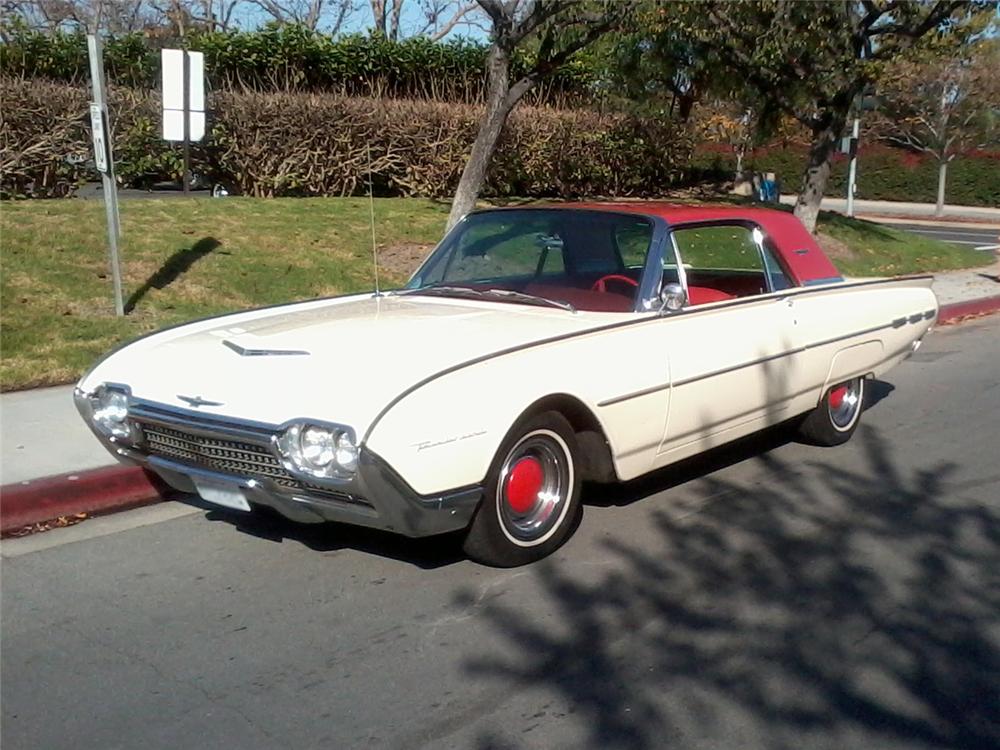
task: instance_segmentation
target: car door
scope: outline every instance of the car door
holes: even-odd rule
[[[665,268],[664,280],[676,278],[687,291],[688,305],[663,320],[663,340],[669,351],[671,388],[670,408],[656,463],[663,465],[782,420],[787,416],[791,374],[797,342],[793,299],[780,293],[789,284],[773,254],[766,249],[763,231],[748,222],[708,222],[674,227],[671,238],[675,256],[673,269]]]

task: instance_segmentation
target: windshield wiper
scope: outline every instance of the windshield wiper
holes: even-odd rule
[[[419,294],[476,298],[499,298],[528,304],[557,307],[575,313],[576,309],[571,303],[516,291],[500,289],[477,289],[466,287],[444,286],[429,286],[415,289],[403,290],[397,293],[403,295]]]
[[[575,313],[576,309],[571,303],[540,296],[525,293],[511,290],[496,289],[482,290],[483,296],[492,296],[504,298],[528,304],[557,307]]]

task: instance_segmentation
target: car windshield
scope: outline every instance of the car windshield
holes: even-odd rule
[[[416,272],[403,293],[485,298],[522,304],[553,304],[569,309],[605,312],[632,312],[652,236],[653,224],[644,217],[593,210],[569,209],[503,209],[473,213],[466,217]]]

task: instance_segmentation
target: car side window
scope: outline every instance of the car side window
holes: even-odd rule
[[[765,241],[762,247],[764,266],[770,282],[770,287],[772,291],[781,291],[792,287],[793,285],[777,258],[772,247],[769,242]]]
[[[673,235],[687,277],[689,303],[693,305],[767,293],[769,286],[768,277],[769,269],[765,267],[763,258],[754,236],[753,228],[742,224],[713,224],[675,228]]]
[[[641,269],[645,263],[651,237],[650,226],[644,222],[621,223],[614,229],[614,243],[621,257],[624,268],[629,269]]]

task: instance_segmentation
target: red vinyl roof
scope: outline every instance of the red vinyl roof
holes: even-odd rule
[[[774,209],[736,206],[680,205],[663,202],[637,202],[570,203],[547,205],[546,208],[581,208],[634,213],[646,216],[655,216],[663,219],[672,226],[715,220],[746,221],[759,225],[771,242],[786,268],[798,285],[841,279],[841,274],[820,248],[815,239],[794,215],[788,212]]]

